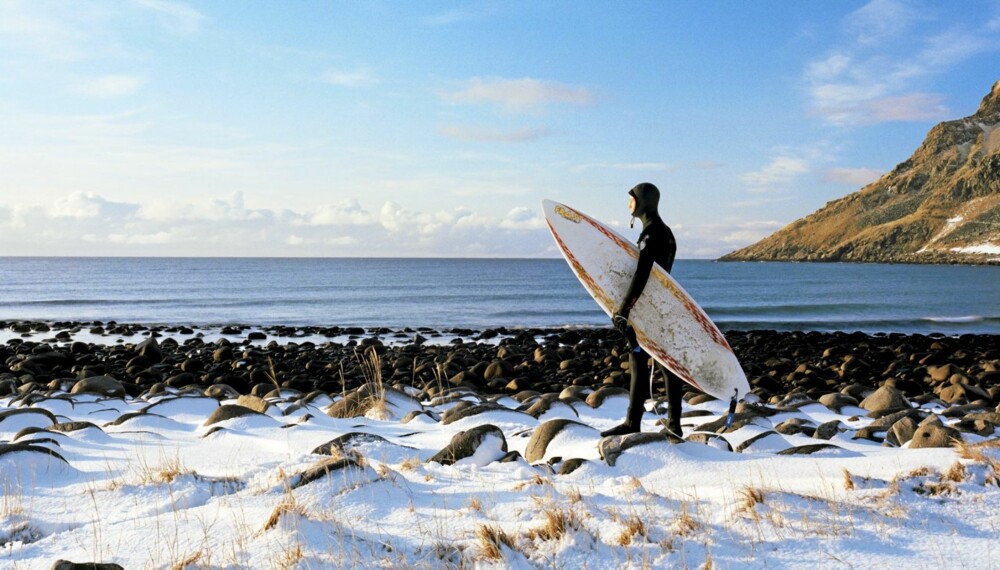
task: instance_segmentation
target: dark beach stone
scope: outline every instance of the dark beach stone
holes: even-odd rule
[[[157,364],[163,361],[163,354],[160,346],[155,338],[150,338],[137,345],[137,353],[151,364]]]
[[[238,398],[240,394],[236,389],[226,384],[217,383],[206,388],[202,393],[206,396],[218,400]]]
[[[716,398],[708,394],[695,394],[687,401],[691,405],[695,405],[716,400]]]
[[[963,372],[953,364],[947,362],[947,364],[936,366],[932,365],[927,367],[927,373],[932,382],[943,382],[947,380],[955,374]]]
[[[430,410],[412,410],[405,416],[401,419],[401,423],[408,423],[421,416],[425,416],[435,421],[439,421],[439,418],[434,415]]]
[[[360,432],[350,432],[317,447],[311,452],[312,454],[342,456],[351,450],[362,445],[373,443],[390,443],[383,437],[375,434]]]
[[[259,331],[252,331],[247,336],[247,340],[253,341],[258,340],[266,340],[268,336],[264,333]]]
[[[598,444],[598,448],[601,458],[610,466],[615,466],[617,460],[624,451],[641,446],[652,444],[679,443],[685,441],[677,437],[660,432],[648,433],[638,433],[621,436],[604,437]]]
[[[945,448],[952,447],[955,442],[962,442],[962,437],[958,430],[936,423],[928,423],[918,427],[910,441],[909,448],[913,449],[922,448]]]
[[[799,446],[791,447],[778,452],[777,455],[810,455],[817,452],[830,449],[844,449],[833,444],[823,443],[819,444],[810,444]]]
[[[816,439],[829,440],[831,439],[841,431],[841,422],[838,420],[832,420],[818,425],[812,437]]]
[[[728,414],[725,414],[721,417],[713,421],[696,426],[696,430],[719,433],[727,433],[736,431],[747,425],[752,424],[767,428],[771,428],[771,423],[765,416],[752,412],[735,414],[730,428],[726,429],[725,425],[727,421]]]
[[[849,395],[837,392],[823,395],[818,399],[819,403],[825,406],[832,411],[839,413],[842,408],[848,406],[858,406],[859,401],[853,397]]]
[[[88,393],[97,394],[110,397],[123,398],[127,395],[124,388],[119,381],[112,377],[103,375],[85,378],[75,383],[70,391],[71,394]]]
[[[898,447],[911,440],[918,426],[917,422],[910,416],[906,416],[895,422],[890,428],[886,435],[885,441],[891,445]]]
[[[544,398],[540,398],[525,410],[527,414],[537,419],[538,418],[545,413],[555,408],[561,408],[567,410],[577,417],[580,416],[572,406],[557,399]]]
[[[78,563],[60,559],[53,563],[51,570],[124,570],[123,566],[113,563],[102,563],[96,562]]]
[[[40,453],[48,455],[60,460],[64,463],[68,463],[62,455],[55,451],[40,445],[33,445],[30,443],[20,443],[0,444],[0,457],[7,454],[19,452]]]
[[[688,435],[684,440],[692,443],[696,443],[718,448],[719,447],[731,452],[734,451],[729,441],[719,434],[702,432],[696,432]]]
[[[780,437],[776,431],[768,430],[751,437],[738,445],[735,449],[735,452],[741,453],[751,448],[756,443],[771,436],[776,436]]]
[[[262,398],[251,395],[240,395],[235,402],[236,405],[244,407],[262,414],[264,414],[269,407],[269,403]]]
[[[488,366],[483,374],[484,380],[489,380],[499,378],[509,378],[514,375],[514,367],[504,360],[496,360]]]
[[[561,475],[567,475],[572,473],[587,463],[588,463],[588,460],[580,458],[571,458],[560,463],[558,474]]]
[[[883,385],[861,402],[859,406],[871,412],[882,412],[910,408],[911,405],[902,392],[890,386]]]
[[[508,452],[505,436],[499,428],[491,424],[484,424],[459,433],[454,436],[446,447],[430,458],[428,462],[435,462],[445,465],[453,464],[462,459],[473,456],[486,438],[492,436],[500,439],[500,448],[503,454],[494,459],[498,459]]]
[[[290,486],[293,489],[299,488],[322,478],[346,470],[363,468],[353,457],[344,457],[326,460],[304,471],[291,479]]]
[[[488,403],[482,404],[475,404],[459,407],[455,406],[444,413],[442,417],[442,424],[447,425],[463,419],[479,415],[488,412],[498,411],[510,414],[516,414],[528,419],[535,420],[531,416],[496,404]]]
[[[218,363],[227,362],[235,359],[235,355],[232,347],[228,345],[224,345],[214,350],[212,356],[213,362]]]
[[[610,398],[623,396],[628,397],[628,391],[614,386],[603,386],[588,395],[585,401],[591,408],[598,408],[602,406],[606,400]]]
[[[82,421],[69,421],[55,424],[47,428],[50,431],[54,431],[66,433],[92,428],[97,430],[103,433],[103,430],[98,426],[90,422]]]
[[[512,463],[523,460],[522,456],[517,450],[512,450],[507,452],[504,456],[497,460],[498,463]]]
[[[526,448],[525,453],[525,459],[530,463],[534,463],[543,459],[548,444],[564,429],[569,426],[581,426],[598,433],[593,428],[579,422],[567,419],[554,419],[545,422],[540,425],[533,431]]]
[[[793,435],[805,432],[804,435],[811,436],[815,430],[815,426],[810,422],[801,418],[791,418],[775,426],[776,432],[786,435]]]
[[[2,428],[4,421],[17,416],[35,415],[40,417],[31,421],[38,421],[40,427],[47,427],[58,423],[58,419],[49,411],[43,408],[18,408],[0,411],[0,428]],[[21,417],[22,420],[27,418]]]
[[[345,419],[363,416],[372,406],[374,403],[356,390],[347,394],[341,399],[336,401],[327,408],[326,414],[331,417],[336,418]]]
[[[203,425],[207,426],[227,420],[252,415],[262,416],[263,414],[249,408],[243,406],[231,404],[227,404],[221,406],[212,413],[207,419]]]

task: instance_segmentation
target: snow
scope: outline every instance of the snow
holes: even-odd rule
[[[35,402],[66,421],[90,421],[101,427],[61,433],[35,432],[16,441],[21,444],[48,438],[56,443],[39,443],[66,459],[28,450],[0,454],[0,568],[49,568],[56,559],[114,562],[128,568],[207,568],[590,567],[779,567],[988,567],[1000,560],[996,531],[1000,526],[1000,446],[982,448],[978,456],[958,450],[892,448],[841,433],[828,442],[800,435],[774,434],[773,427],[793,417],[816,425],[836,418],[854,430],[873,421],[858,407],[834,412],[817,403],[762,419],[722,436],[734,448],[758,436],[741,454],[693,442],[654,442],[625,450],[612,467],[600,460],[598,431],[621,421],[625,402],[613,397],[597,410],[579,402],[561,403],[553,416],[578,420],[553,437],[540,463],[494,461],[503,455],[502,440],[489,434],[474,455],[449,466],[426,461],[462,430],[489,422],[502,428],[508,449],[524,452],[530,435],[543,421],[512,410],[521,404],[507,397],[495,400],[512,411],[489,411],[446,425],[423,415],[403,425],[398,417],[335,419],[323,414],[326,398],[304,405],[304,413],[244,416],[209,426],[202,425],[218,403],[205,398],[116,399],[74,395]],[[310,453],[317,447],[351,431],[377,435],[345,450],[346,466],[299,486],[299,474],[337,458]],[[0,420],[0,440],[6,444],[21,427],[46,427],[52,423],[44,413],[20,413]],[[713,414],[683,419],[686,432],[725,413],[725,403],[715,401],[684,408]],[[786,448],[826,442],[840,448],[809,455],[777,455]],[[447,408],[397,398],[393,406],[425,408],[438,416]],[[492,556],[483,529],[495,529],[505,535]],[[587,460],[574,472],[558,475],[560,463],[573,457]],[[643,431],[656,432],[658,415],[647,412]],[[10,398],[0,398],[0,411],[24,408]],[[289,407],[295,396],[270,401],[275,411]],[[112,426],[113,419],[146,409],[144,413]],[[969,444],[986,440],[964,433]]]
[[[1000,254],[1000,245],[989,243],[985,243],[976,245],[961,247],[951,248],[951,251],[959,253],[974,254],[995,255]]]

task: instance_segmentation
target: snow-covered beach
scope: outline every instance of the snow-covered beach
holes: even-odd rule
[[[518,567],[949,567],[988,568],[1000,564],[995,538],[1000,522],[1000,449],[997,438],[995,337],[869,336],[864,343],[851,336],[732,332],[729,336],[764,404],[739,408],[733,428],[725,430],[726,403],[688,393],[684,407],[685,442],[660,434],[658,390],[649,403],[642,435],[602,439],[598,432],[620,421],[626,407],[614,332],[599,329],[508,334],[473,341],[450,335],[437,342],[414,342],[414,334],[371,334],[323,345],[290,338],[239,343],[118,337],[98,342],[55,342],[50,329],[2,345],[0,445],[0,567],[49,569],[56,560],[115,563],[125,568]],[[342,381],[340,390],[302,390],[305,375],[319,386],[330,371]],[[896,353],[885,372],[881,359]]]

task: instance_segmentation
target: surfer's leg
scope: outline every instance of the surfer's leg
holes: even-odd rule
[[[639,352],[631,351],[629,357],[631,380],[629,396],[629,405],[625,423],[601,433],[602,436],[621,435],[640,432],[642,417],[645,411],[644,405],[650,394],[649,378],[650,370],[648,364],[649,357],[646,352],[639,349]]]
[[[683,437],[681,425],[683,387],[683,381],[676,375],[661,365],[657,364],[660,372],[665,378],[668,404],[668,429],[674,434],[679,437]]]

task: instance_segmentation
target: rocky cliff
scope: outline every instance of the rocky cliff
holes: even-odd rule
[[[942,263],[1000,263],[1000,84],[998,80],[973,116],[939,124],[932,128],[923,143],[910,158],[858,192],[828,203],[818,211],[792,223],[757,243],[724,256],[723,261],[770,260]]]

